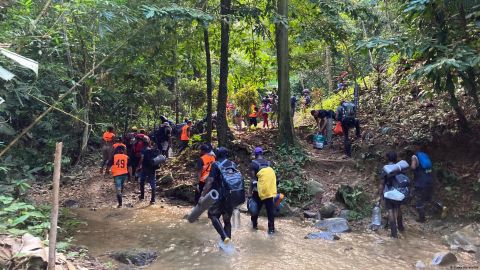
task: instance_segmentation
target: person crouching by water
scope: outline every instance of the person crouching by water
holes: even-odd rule
[[[271,234],[275,233],[274,219],[275,217],[275,209],[274,198],[277,193],[276,179],[276,175],[274,171],[271,167],[270,162],[263,157],[263,149],[259,147],[256,147],[254,153],[255,157],[250,166],[250,172],[253,180],[250,188],[251,200],[256,204],[255,211],[251,211],[251,220],[253,229],[257,229],[259,214],[263,205],[265,205],[268,219],[268,233]]]
[[[208,216],[211,220],[213,226],[218,233],[225,244],[229,244],[231,237],[231,219],[234,207],[226,200],[225,196],[221,196],[208,210]],[[213,163],[209,176],[208,176],[203,190],[201,196],[202,197],[206,196],[212,189],[219,191],[223,189],[223,184],[221,167],[236,166],[233,162],[227,159],[228,151],[225,147],[220,147],[217,151],[217,162]],[[223,217],[224,226],[220,221],[220,217]]]
[[[130,181],[132,173],[131,165],[129,161],[129,157],[126,154],[126,147],[123,145],[119,145],[121,146],[116,147],[114,153],[112,157],[108,163],[108,166],[106,170],[106,174],[108,174],[108,167],[110,167],[110,170],[114,179],[114,182],[118,204],[118,208],[122,208],[122,200],[123,194],[124,184],[127,179]]]
[[[388,220],[389,226],[391,230],[391,238],[398,238],[397,229],[402,232],[404,231],[403,218],[401,208],[402,201],[397,201],[390,199],[384,198],[384,194],[385,190],[390,190],[394,187],[395,175],[388,175],[382,170],[381,176],[382,180],[382,184],[380,186],[380,200],[384,200],[385,207],[388,212]],[[389,166],[390,165],[397,163],[397,156],[396,152],[391,151],[386,154],[386,158]]]
[[[216,159],[214,154],[211,151],[210,145],[204,144],[200,146],[200,153],[201,157],[197,160],[197,165],[198,185],[195,194],[195,205],[196,203],[197,205],[205,185],[205,181],[206,181],[210,173],[212,166]]]

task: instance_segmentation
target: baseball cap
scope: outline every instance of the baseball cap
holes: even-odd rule
[[[263,149],[260,147],[256,147],[254,151],[255,154],[262,154],[263,153]]]

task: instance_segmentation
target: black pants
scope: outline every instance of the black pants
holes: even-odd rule
[[[153,203],[155,202],[156,179],[156,172],[154,171],[142,171],[142,174],[140,180],[140,199],[144,200],[145,182],[149,183],[151,188],[151,198],[150,202]]]
[[[258,121],[257,123],[257,118],[255,117],[250,117],[249,120],[249,126],[253,126],[252,125],[255,127],[257,127]]]
[[[205,185],[205,182],[200,182],[198,185],[198,190],[195,191],[195,205],[199,203],[198,202],[201,196],[203,189]]]
[[[231,238],[231,218],[233,211],[233,207],[226,205],[225,201],[218,201],[209,208],[208,212],[208,216],[211,220],[212,224],[217,232],[220,236],[223,241],[226,237]],[[219,218],[223,216],[223,221],[224,223],[223,228]]]
[[[189,141],[185,141],[181,140],[180,142],[179,149],[179,153],[180,153],[188,147],[189,143]]]
[[[360,136],[360,128],[359,121],[353,117],[345,117],[341,122],[343,132],[344,136],[344,145],[345,153],[349,158],[351,155],[351,145],[349,137],[349,131],[351,128],[355,128],[355,134],[358,139]]]
[[[419,219],[422,221],[426,220],[425,219],[425,208],[426,204],[432,201],[433,191],[433,186],[428,186],[424,187],[415,187],[414,192],[415,199],[416,203],[416,208],[419,215]]]
[[[258,208],[258,212],[254,215],[251,216],[252,225],[257,228],[258,220],[258,216],[261,210],[263,205],[265,205],[267,214],[268,222],[268,229],[270,230],[274,230],[275,228],[274,224],[275,212],[275,207],[273,197],[262,200],[260,198],[258,195],[258,192],[253,192],[252,197],[252,198],[257,204]]]

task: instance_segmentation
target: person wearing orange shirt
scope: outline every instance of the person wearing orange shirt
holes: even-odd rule
[[[180,144],[179,153],[180,153],[188,147],[190,138],[191,136],[191,130],[192,122],[191,120],[187,120],[187,124],[182,127],[180,139]]]
[[[112,128],[111,126],[106,129],[108,130],[104,132],[102,138],[102,150],[101,148],[102,156],[102,162],[100,170],[100,175],[101,173],[102,175],[104,166],[106,167],[107,164],[111,157],[113,150],[113,145],[115,140],[115,136],[113,126]]]
[[[257,123],[258,111],[259,111],[258,107],[254,104],[252,104],[250,108],[249,119],[249,126],[252,126],[257,127],[258,121]]]
[[[195,194],[195,204],[197,204],[200,198],[200,196],[202,192],[205,185],[205,182],[210,172],[212,164],[216,161],[216,156],[212,153],[211,149],[212,150],[210,146],[206,144],[202,144],[200,148],[200,153],[201,157],[198,159],[197,166],[198,185]]]
[[[118,204],[118,208],[122,208],[122,201],[124,184],[128,177],[129,182],[132,174],[131,166],[129,163],[129,158],[126,153],[126,147],[120,144],[115,150],[113,155],[108,163],[112,176],[113,176]],[[108,174],[108,166],[105,174]]]

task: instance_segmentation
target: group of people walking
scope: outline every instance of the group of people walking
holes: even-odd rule
[[[228,243],[231,238],[231,221],[233,210],[241,204],[248,198],[253,230],[258,228],[258,218],[261,208],[265,205],[268,218],[268,234],[275,233],[274,218],[279,201],[277,197],[277,207],[274,200],[277,195],[277,183],[276,175],[269,162],[263,156],[263,148],[256,147],[254,153],[255,157],[250,166],[250,172],[251,182],[249,191],[245,192],[244,178],[234,161],[229,158],[229,150],[223,147],[214,150],[211,144],[202,144],[200,148],[200,157],[197,162],[197,184],[195,192],[195,205],[213,189],[219,191],[220,197],[208,210],[208,216],[211,220],[212,224],[224,243]],[[143,200],[145,196],[145,183],[149,183],[151,188],[150,204],[155,204],[156,172],[160,165],[167,160],[169,150],[172,146],[172,139],[174,132],[168,121],[165,118],[161,126],[148,136],[145,130],[132,127],[131,132],[122,137],[116,135],[112,127],[108,127],[103,136],[102,154],[103,158],[100,171],[106,175],[110,173],[114,179],[118,208],[122,207],[123,190],[126,181],[135,178],[139,183],[140,194],[138,200]],[[189,144],[192,122],[187,119],[183,126],[179,127],[179,151],[184,150]]]

